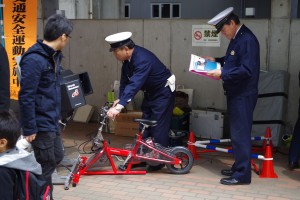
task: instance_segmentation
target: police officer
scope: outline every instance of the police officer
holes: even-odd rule
[[[206,74],[210,76],[222,79],[224,91],[227,101],[227,107],[232,146],[234,153],[234,163],[229,171],[226,169],[221,171],[221,175],[230,176],[227,178],[222,178],[220,181],[221,184],[230,185],[251,184],[251,132],[253,116],[253,112],[257,101],[258,91],[258,83],[260,67],[260,56],[259,43],[256,37],[245,25],[241,25],[238,17],[233,12],[233,7],[230,7],[221,12],[209,21],[208,24],[215,26],[218,33],[221,32],[230,42],[228,48],[224,57],[218,58],[206,57],[208,59],[222,63],[222,69],[218,70],[212,70]]]
[[[153,53],[146,49],[135,44],[131,39],[132,33],[130,32],[120,32],[106,37],[105,39],[110,45],[110,50],[118,60],[123,62],[121,74],[119,99],[115,101],[113,106],[108,111],[108,117],[113,118],[120,113],[123,108],[132,100],[139,90],[144,91],[144,97],[141,108],[143,115],[142,114],[143,119],[151,119],[157,121],[157,125],[147,129],[144,133],[143,138],[152,137],[156,143],[158,143],[166,147],[169,146],[169,133],[171,122],[172,113],[174,105],[175,77],[157,57]]]

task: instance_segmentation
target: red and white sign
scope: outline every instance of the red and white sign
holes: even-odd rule
[[[202,32],[198,30],[197,29],[194,33],[194,39],[197,40],[201,40],[202,38]]]
[[[192,28],[192,46],[198,46],[215,47],[219,47],[220,45],[220,39],[219,34],[217,34],[216,30],[213,26],[207,25],[193,25]]]

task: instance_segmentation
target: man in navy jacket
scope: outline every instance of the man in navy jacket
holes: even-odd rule
[[[109,117],[113,118],[120,113],[121,109],[127,105],[132,100],[139,90],[144,91],[144,97],[141,108],[144,119],[151,119],[157,121],[157,125],[146,130],[143,136],[144,138],[153,137],[156,143],[158,143],[166,147],[169,146],[169,134],[174,103],[175,77],[157,57],[153,53],[146,49],[135,44],[130,38],[132,34],[131,32],[123,32],[108,36],[105,40],[111,45],[110,51],[112,51],[117,59],[123,62],[121,75],[119,99],[115,101],[114,105],[108,112]]]
[[[221,32],[230,42],[225,56],[220,58],[206,57],[209,59],[215,61],[220,62],[223,68],[220,70],[212,70],[206,74],[210,76],[222,79],[224,91],[227,101],[227,107],[232,146],[234,153],[234,157],[235,161],[230,170],[222,170],[221,173],[230,178],[222,178],[220,182],[226,185],[251,184],[251,133],[253,117],[253,112],[257,101],[258,93],[258,83],[260,67],[260,53],[258,40],[255,36],[245,25],[241,25],[238,17],[233,12],[233,8],[230,7],[217,15],[207,23],[216,26],[217,32]]]
[[[22,57],[20,62],[21,72],[21,85],[19,95],[20,114],[22,133],[24,137],[28,142],[32,142],[32,146],[37,160],[41,165],[43,175],[53,189],[51,177],[58,163],[62,160],[64,155],[60,132],[59,122],[61,113],[61,99],[60,80],[59,76],[61,71],[61,63],[62,55],[61,51],[69,41],[70,35],[73,29],[72,23],[62,15],[55,14],[48,18],[44,31],[44,40],[38,40]]]

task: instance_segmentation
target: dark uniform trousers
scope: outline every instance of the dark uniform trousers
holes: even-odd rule
[[[148,128],[144,133],[143,138],[153,137],[155,142],[167,147],[169,146],[169,134],[171,123],[172,114],[174,106],[175,96],[175,92],[171,92],[170,88],[167,86],[160,90],[152,93],[144,92],[144,97],[141,109],[143,113],[143,119],[151,119],[157,121],[157,125],[153,127]]]
[[[298,163],[298,162],[300,155],[300,121],[300,100],[299,98],[298,113],[298,118],[296,123],[294,129],[290,146],[289,153],[289,162],[292,163]]]
[[[244,96],[227,96],[227,105],[229,118],[231,137],[232,147],[234,152],[238,152],[237,154],[233,154],[234,156],[235,162],[232,167],[232,171],[234,171],[232,177],[241,181],[251,181],[251,163],[250,165],[251,157],[251,132],[253,117],[253,113],[257,100],[257,96],[255,93],[254,95]]]

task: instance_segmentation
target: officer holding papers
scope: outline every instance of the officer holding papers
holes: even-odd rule
[[[226,9],[207,22],[207,23],[216,27],[218,33],[221,32],[230,42],[227,50],[225,56],[220,58],[204,57],[207,59],[221,63],[223,69],[218,69],[207,72],[207,75],[216,78],[221,78],[223,82],[223,86],[227,101],[227,107],[229,122],[230,132],[235,161],[231,168],[220,171],[222,174],[229,177],[220,179],[220,184],[230,185],[251,184],[251,133],[253,113],[257,101],[258,93],[258,83],[260,67],[260,53],[258,41],[256,37],[245,25],[241,25],[238,16],[233,13],[233,7],[231,7]]]

